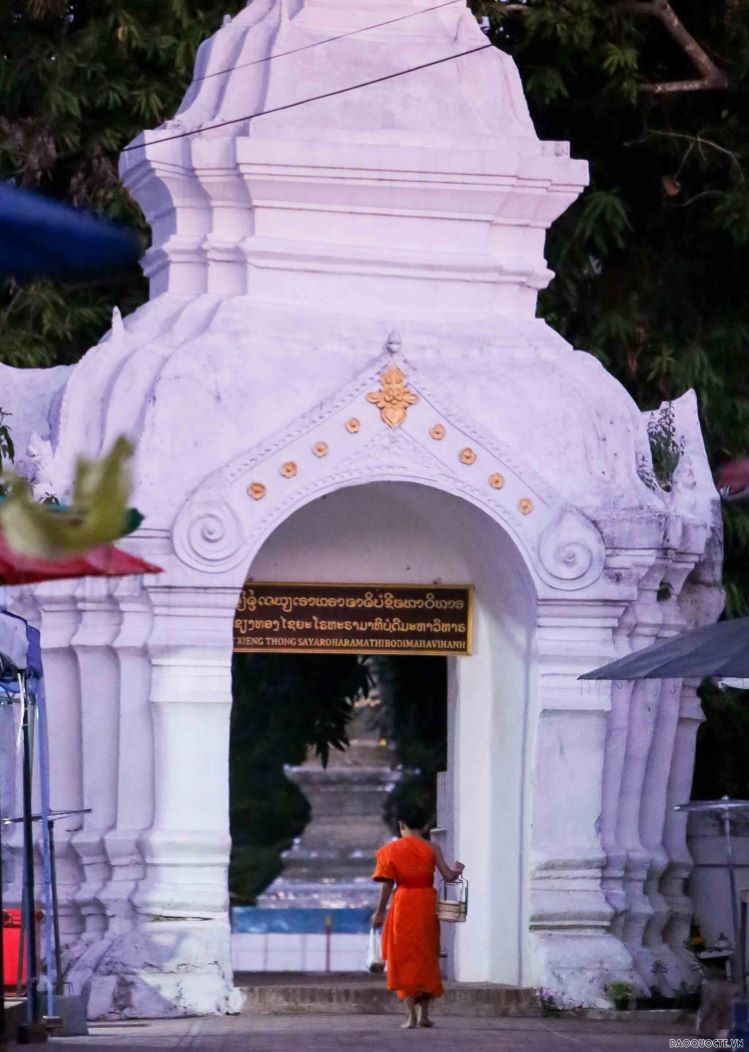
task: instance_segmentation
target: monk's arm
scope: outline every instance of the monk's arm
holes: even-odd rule
[[[462,873],[465,867],[463,863],[456,861],[453,868],[449,867],[446,862],[441,848],[437,845],[433,844],[433,848],[436,866],[444,880],[449,881],[455,881]]]
[[[390,880],[381,880],[381,884],[379,901],[371,922],[373,928],[378,928],[383,926],[388,903],[394,887],[394,882]]]

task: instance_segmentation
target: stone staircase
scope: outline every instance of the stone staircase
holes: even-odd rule
[[[235,973],[235,982],[245,995],[244,1012],[261,1014],[293,1014],[312,1013],[335,1014],[395,1014],[402,1011],[395,995],[386,989],[384,979],[348,973]],[[445,1015],[495,1017],[540,1015],[540,1007],[536,990],[485,983],[462,983],[446,982],[445,996],[438,1001],[436,1011]]]

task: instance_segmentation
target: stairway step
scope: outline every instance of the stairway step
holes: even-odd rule
[[[246,996],[245,1011],[261,1014],[293,1014],[312,1013],[339,1014],[352,1013],[395,1014],[403,1011],[394,994],[387,990],[383,980],[364,975],[358,976],[347,973],[335,974],[237,973],[234,980]],[[439,1002],[439,1013],[458,1016],[475,1015],[486,1017],[540,1016],[540,1007],[536,990],[486,983],[464,983],[446,982],[444,996]]]

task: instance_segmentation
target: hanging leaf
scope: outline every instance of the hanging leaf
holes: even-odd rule
[[[129,466],[133,450],[127,439],[119,438],[107,456],[97,460],[80,459],[77,465],[71,501],[66,512],[55,511],[50,505],[37,502],[29,484],[18,476],[4,476],[6,498],[0,506],[0,527],[9,546],[19,553],[38,557],[57,558],[89,550],[97,545],[112,542],[128,531],[128,503],[131,486]]]

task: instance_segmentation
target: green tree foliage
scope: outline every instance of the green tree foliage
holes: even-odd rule
[[[540,299],[540,312],[576,346],[592,351],[646,409],[695,388],[710,457],[714,465],[749,452],[749,316],[744,276],[749,268],[749,3],[745,0],[654,0],[642,4],[609,0],[529,0],[521,4],[477,0],[476,12],[491,17],[491,38],[517,60],[537,129],[542,138],[571,141],[573,155],[590,160],[591,186],[553,227],[546,248],[556,278]],[[698,739],[695,795],[748,794],[746,755],[749,744],[746,692],[702,691],[706,718]],[[749,614],[749,503],[725,506],[727,614]],[[668,26],[669,11],[678,21],[676,36]],[[684,31],[704,54],[697,56]]]
[[[746,759],[749,754],[749,707],[746,690],[721,690],[713,683],[709,681],[702,686],[701,698],[706,718],[699,731],[697,758],[692,791],[693,799],[713,799],[725,794],[741,799],[749,799],[749,764]]]
[[[749,322],[743,276],[749,266],[749,99],[749,3],[745,0],[680,0],[633,3],[616,0],[527,0],[526,4],[476,0],[476,12],[491,17],[491,38],[517,60],[537,130],[543,139],[570,140],[573,154],[590,160],[590,187],[553,227],[546,248],[556,278],[540,298],[540,312],[576,346],[592,351],[621,380],[644,409],[694,388],[697,392],[710,455],[715,464],[749,451],[749,374],[746,368]],[[749,505],[732,512],[726,535],[729,613],[749,612]],[[698,79],[701,75],[680,38],[673,37],[658,12],[668,8],[718,72],[718,88]]]
[[[117,160],[120,150],[145,127],[153,127],[174,114],[190,80],[198,45],[220,25],[223,16],[244,7],[240,0],[202,0],[198,5],[182,0],[0,0],[0,177],[137,226],[146,247],[149,235],[140,212],[118,181]],[[27,284],[0,287],[0,359],[8,365],[41,366],[73,362],[107,330],[115,303],[126,314],[147,299],[147,287],[136,265],[116,275],[104,275],[100,280],[56,282],[41,279]]]
[[[409,773],[397,786],[387,801],[386,816],[395,833],[398,807],[403,803],[419,803],[436,821],[436,775],[447,768],[447,661],[441,657],[403,657],[388,658],[389,684],[385,695],[387,702],[385,714],[386,732],[394,744],[398,760]]]

